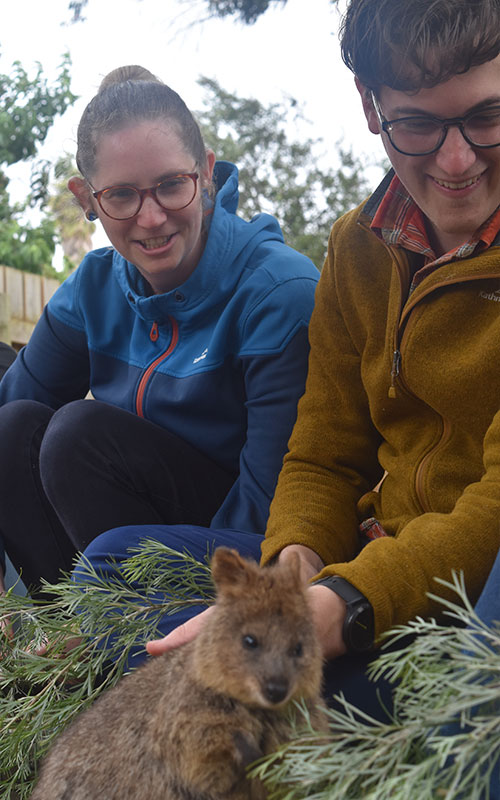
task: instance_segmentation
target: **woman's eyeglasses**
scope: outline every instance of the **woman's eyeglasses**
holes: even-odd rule
[[[93,191],[93,195],[104,213],[109,217],[116,220],[128,220],[138,214],[143,204],[145,197],[149,195],[164,209],[168,211],[178,211],[188,206],[194,199],[197,187],[198,173],[176,174],[149,188],[141,189],[126,185],[109,187],[98,191]]]

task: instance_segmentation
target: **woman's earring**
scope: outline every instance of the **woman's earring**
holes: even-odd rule
[[[98,217],[96,213],[90,210],[86,212],[86,216],[87,220],[93,222],[98,219]]]

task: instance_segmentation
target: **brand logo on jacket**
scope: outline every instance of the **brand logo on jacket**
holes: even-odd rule
[[[500,289],[499,289],[493,292],[479,291],[479,296],[484,299],[496,302],[500,302]]]
[[[208,349],[206,348],[198,358],[197,356],[194,360],[193,358],[193,364],[195,364],[202,360],[206,358],[208,353]]]

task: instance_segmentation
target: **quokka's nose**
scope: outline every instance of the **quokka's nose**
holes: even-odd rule
[[[264,695],[271,703],[276,704],[282,702],[286,697],[288,690],[288,681],[285,679],[276,678],[278,679],[269,679],[263,687]]]

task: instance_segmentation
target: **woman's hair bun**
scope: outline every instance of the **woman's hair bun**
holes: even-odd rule
[[[114,85],[124,83],[128,81],[144,81],[162,83],[158,78],[145,68],[139,65],[129,65],[116,68],[106,75],[103,79],[99,87],[99,93]]]

